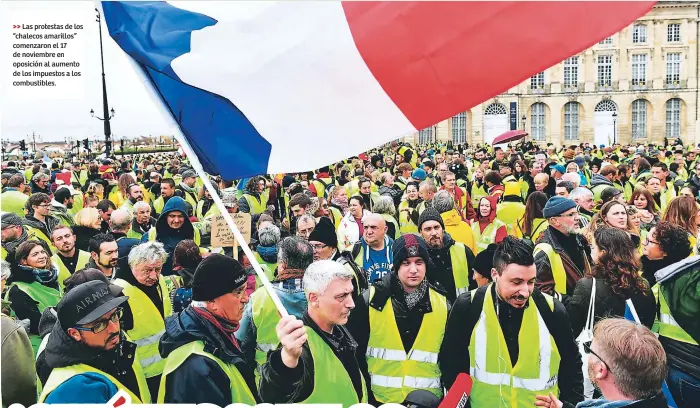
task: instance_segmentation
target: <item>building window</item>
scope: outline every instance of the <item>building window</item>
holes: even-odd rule
[[[666,53],[666,85],[672,85],[680,83],[680,73],[681,53]]]
[[[646,85],[647,58],[647,54],[633,54],[632,57],[632,85]]]
[[[646,25],[640,24],[634,24],[632,32],[632,40],[633,44],[642,44],[647,42],[647,29]]]
[[[612,55],[598,55],[598,82],[599,86],[605,86],[609,87],[612,86]]]
[[[672,23],[674,24],[669,24],[667,30],[667,42],[679,42],[681,41],[680,34],[680,23]]]
[[[674,98],[667,101],[666,106],[666,138],[680,138],[681,116],[681,100],[677,98]]]
[[[539,102],[531,105],[531,134],[534,140],[541,141],[545,141],[546,129],[546,112],[544,103]]]
[[[530,88],[533,89],[543,89],[544,87],[544,72],[541,72],[531,77]]]
[[[466,112],[462,112],[452,117],[452,140],[454,144],[462,144],[466,143],[467,137],[466,138],[467,130],[467,116]]]
[[[506,106],[500,103],[494,103],[487,106],[484,113],[486,115],[507,115],[508,113]]]
[[[647,101],[643,99],[639,99],[632,102],[632,115],[631,119],[632,129],[632,140],[642,139],[646,139],[647,117]]]
[[[573,56],[568,58],[564,62],[564,88],[578,87],[578,56]]]
[[[433,142],[433,131],[434,125],[419,131],[419,135],[418,142],[421,145],[428,144]]]
[[[610,37],[608,37],[599,42],[600,45],[609,45],[613,43],[613,40],[611,35]]]
[[[576,102],[568,102],[564,107],[564,134],[565,140],[579,140],[579,104]]]

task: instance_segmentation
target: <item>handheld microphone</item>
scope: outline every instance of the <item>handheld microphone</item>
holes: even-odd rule
[[[456,378],[453,384],[440,404],[438,408],[462,408],[466,407],[472,389],[473,383],[471,376],[466,373],[460,373]]]

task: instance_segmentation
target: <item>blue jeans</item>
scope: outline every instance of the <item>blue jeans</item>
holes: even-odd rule
[[[678,408],[684,408],[697,407],[700,400],[700,381],[684,372],[669,366],[669,370],[667,378],[667,384],[672,395],[676,403]]]

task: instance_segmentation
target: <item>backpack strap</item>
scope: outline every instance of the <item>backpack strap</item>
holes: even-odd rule
[[[471,305],[469,309],[466,321],[466,327],[474,328],[479,319],[480,316],[483,309],[484,301],[487,289],[491,286],[487,285],[474,290],[471,293]]]

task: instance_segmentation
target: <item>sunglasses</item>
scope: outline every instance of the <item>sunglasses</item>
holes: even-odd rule
[[[73,327],[77,330],[82,331],[90,331],[96,334],[104,331],[108,326],[110,322],[117,324],[122,316],[123,309],[119,308],[111,315],[108,318],[97,321],[97,323],[91,327]]]
[[[596,353],[591,349],[592,341],[588,341],[590,342],[586,342],[582,343],[585,352],[593,355],[601,361],[604,365],[608,371],[612,373],[612,371],[607,363]]]

